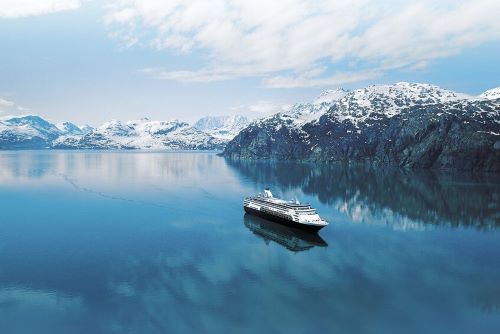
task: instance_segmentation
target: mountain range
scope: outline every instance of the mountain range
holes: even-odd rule
[[[400,167],[500,171],[500,88],[490,90],[476,97],[447,90],[433,85],[403,82],[390,85],[375,85],[351,91],[341,89],[326,92],[310,103],[297,104],[287,111],[254,121],[227,144],[222,155],[236,159],[262,159],[312,161],[391,165]]]
[[[146,118],[125,122],[114,120],[95,128],[86,125],[78,126],[70,122],[54,124],[36,115],[28,115],[24,116],[12,116],[0,118],[0,149],[41,149],[45,148],[66,149],[171,149],[194,150],[222,150],[226,143],[250,122],[243,116],[204,117],[193,126],[179,120],[163,121],[153,121]]]
[[[0,117],[0,149],[158,149],[223,150],[222,155],[235,159],[260,159],[378,164],[406,167],[423,168],[500,171],[500,87],[489,90],[477,96],[458,93],[429,84],[400,82],[392,85],[376,85],[354,90],[338,89],[325,91],[311,102],[297,104],[285,111],[250,122],[244,116],[211,116],[203,117],[192,125],[178,120],[164,121],[154,121],[146,118],[124,122],[113,120],[95,128],[88,126],[78,126],[70,122],[54,124],[36,115]]]

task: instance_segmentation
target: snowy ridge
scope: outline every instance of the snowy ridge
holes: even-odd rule
[[[400,82],[392,85],[374,85],[351,91],[340,88],[335,90],[327,90],[320,95],[310,103],[300,103],[295,105],[289,110],[256,121],[252,124],[259,126],[274,126],[277,131],[282,127],[300,129],[307,124],[315,124],[324,114],[341,122],[349,122],[356,126],[369,120],[379,120],[383,118],[390,118],[400,114],[413,107],[429,105],[457,103],[466,103],[480,99],[493,99],[500,96],[500,89],[493,89],[477,97],[444,89],[434,85],[417,83]]]
[[[345,88],[338,88],[336,89],[330,89],[323,92],[313,101],[314,106],[315,105],[320,105],[324,103],[330,104],[343,98],[349,91],[344,89]]]
[[[349,121],[354,124],[357,124],[371,118],[392,117],[411,107],[419,105],[429,105],[441,103],[446,103],[454,101],[471,100],[475,98],[472,96],[447,90],[434,85],[415,83],[401,82],[391,85],[373,85],[366,88],[354,90],[339,100],[337,107],[332,111],[339,121]]]
[[[87,146],[87,139],[91,138],[96,138],[101,146],[103,139],[108,140],[107,145],[113,148],[146,149],[221,149],[224,142],[217,139],[204,132],[198,130],[192,127],[187,123],[176,120],[166,121],[152,121],[146,118],[124,122],[117,120],[113,120],[105,123],[87,135],[81,138],[73,136],[63,136],[57,139],[54,143],[55,147],[66,148],[77,148],[82,145]]]
[[[499,87],[492,89],[485,92],[480,95],[479,96],[480,99],[485,99],[489,100],[500,99],[500,87]]]
[[[38,137],[44,139],[49,139],[57,136],[61,134],[61,131],[53,124],[47,121],[36,115],[25,115],[21,116],[7,116],[0,118],[0,131],[8,131],[12,132],[29,137]]]
[[[202,131],[184,122],[178,120],[162,121],[152,121],[146,118],[124,122],[117,120],[106,122],[97,128],[93,128],[87,125],[78,126],[70,122],[63,122],[56,125],[51,123],[36,115],[28,115],[24,116],[11,116],[0,118],[0,148],[39,148],[82,149],[175,149],[198,150],[221,150],[224,146],[236,133],[224,133],[225,137],[218,137],[213,135],[208,131]],[[211,128],[214,133],[218,131],[226,131],[227,126],[221,130],[215,125]],[[243,129],[246,119],[240,121],[239,127]],[[236,124],[237,120],[233,120],[231,124]]]
[[[57,123],[56,126],[63,134],[72,135],[79,135],[84,133],[84,132],[81,128],[74,124],[70,122],[60,122],[62,123]]]

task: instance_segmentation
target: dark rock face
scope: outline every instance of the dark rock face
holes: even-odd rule
[[[414,168],[477,170],[500,172],[500,134],[500,99],[495,100],[459,100],[427,105],[415,105],[404,107],[395,115],[388,115],[381,110],[373,111],[361,121],[357,122],[339,116],[339,105],[335,104],[316,121],[306,123],[299,127],[289,126],[278,116],[272,117],[264,121],[253,123],[227,144],[222,155],[239,159],[266,159],[335,162],[386,165]]]

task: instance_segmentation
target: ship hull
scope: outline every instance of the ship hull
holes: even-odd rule
[[[320,229],[324,227],[323,225],[310,225],[298,223],[294,221],[280,217],[264,212],[244,206],[244,209],[246,213],[260,217],[280,224],[291,227],[300,229],[306,231],[312,232],[316,232],[320,230]]]

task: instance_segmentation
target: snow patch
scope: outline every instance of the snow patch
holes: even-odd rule
[[[492,100],[496,99],[500,99],[500,87],[499,87],[492,89],[488,90],[480,95],[479,96],[480,99]]]

